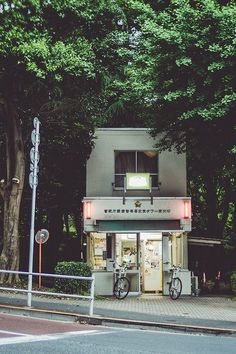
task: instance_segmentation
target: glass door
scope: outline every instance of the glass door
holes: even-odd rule
[[[162,292],[162,239],[161,234],[141,234],[141,256],[142,288],[142,292],[151,292],[153,293]]]

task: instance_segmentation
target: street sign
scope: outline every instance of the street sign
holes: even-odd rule
[[[37,164],[39,161],[39,152],[35,150],[35,147],[32,147],[30,151],[30,158],[32,163],[34,163],[36,161]]]
[[[44,229],[42,229],[38,231],[35,236],[35,241],[38,243],[42,243],[42,244],[46,242],[47,241],[49,237],[49,233],[48,230]]]
[[[32,186],[37,186],[38,184],[38,179],[37,174],[35,177],[33,172],[32,171],[29,175],[29,184],[32,189],[34,187]]]
[[[40,135],[38,134],[37,133],[35,129],[34,129],[31,134],[31,141],[34,146],[37,144],[35,143],[40,144]]]
[[[31,162],[30,165],[30,171],[34,171],[34,166]],[[37,166],[36,171],[36,173],[39,173],[39,166]]]

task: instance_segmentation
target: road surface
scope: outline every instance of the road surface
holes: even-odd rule
[[[236,337],[230,336],[201,335],[197,334],[177,333],[164,331],[144,330],[128,328],[112,328],[68,322],[46,320],[12,315],[0,314],[0,353],[9,354],[16,354],[20,353],[29,354],[45,354],[49,353],[76,354],[179,354],[235,354],[236,342]]]

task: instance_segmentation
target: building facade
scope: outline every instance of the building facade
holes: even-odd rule
[[[87,259],[92,268],[95,275],[95,293],[101,295],[112,295],[114,279],[113,264],[128,264],[127,276],[131,282],[131,294],[150,293],[157,293],[168,294],[168,283],[170,276],[170,266],[175,265],[181,265],[181,277],[183,284],[182,294],[191,294],[191,277],[188,265],[187,233],[191,230],[191,200],[186,193],[186,156],[172,151],[166,151],[159,153],[155,146],[158,141],[158,137],[153,139],[146,128],[107,128],[96,130],[95,146],[87,163],[86,190],[86,196],[83,201],[84,205],[84,231],[87,236]]]

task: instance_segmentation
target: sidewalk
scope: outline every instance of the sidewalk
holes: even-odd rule
[[[225,333],[229,332],[236,335],[236,301],[232,301],[230,297],[197,297],[183,296],[174,301],[167,296],[142,295],[138,297],[134,297],[130,296],[123,300],[117,300],[113,298],[108,298],[96,299],[94,303],[94,316],[89,317],[89,301],[81,300],[71,300],[40,297],[32,296],[32,308],[27,308],[27,295],[8,293],[0,293],[0,312],[22,312],[33,313],[40,312],[42,316],[56,315],[73,316],[82,321],[93,321],[101,323],[117,323],[129,325],[150,326],[178,329],[178,327],[186,330],[190,329],[194,330],[203,329],[199,332],[206,332]]]

